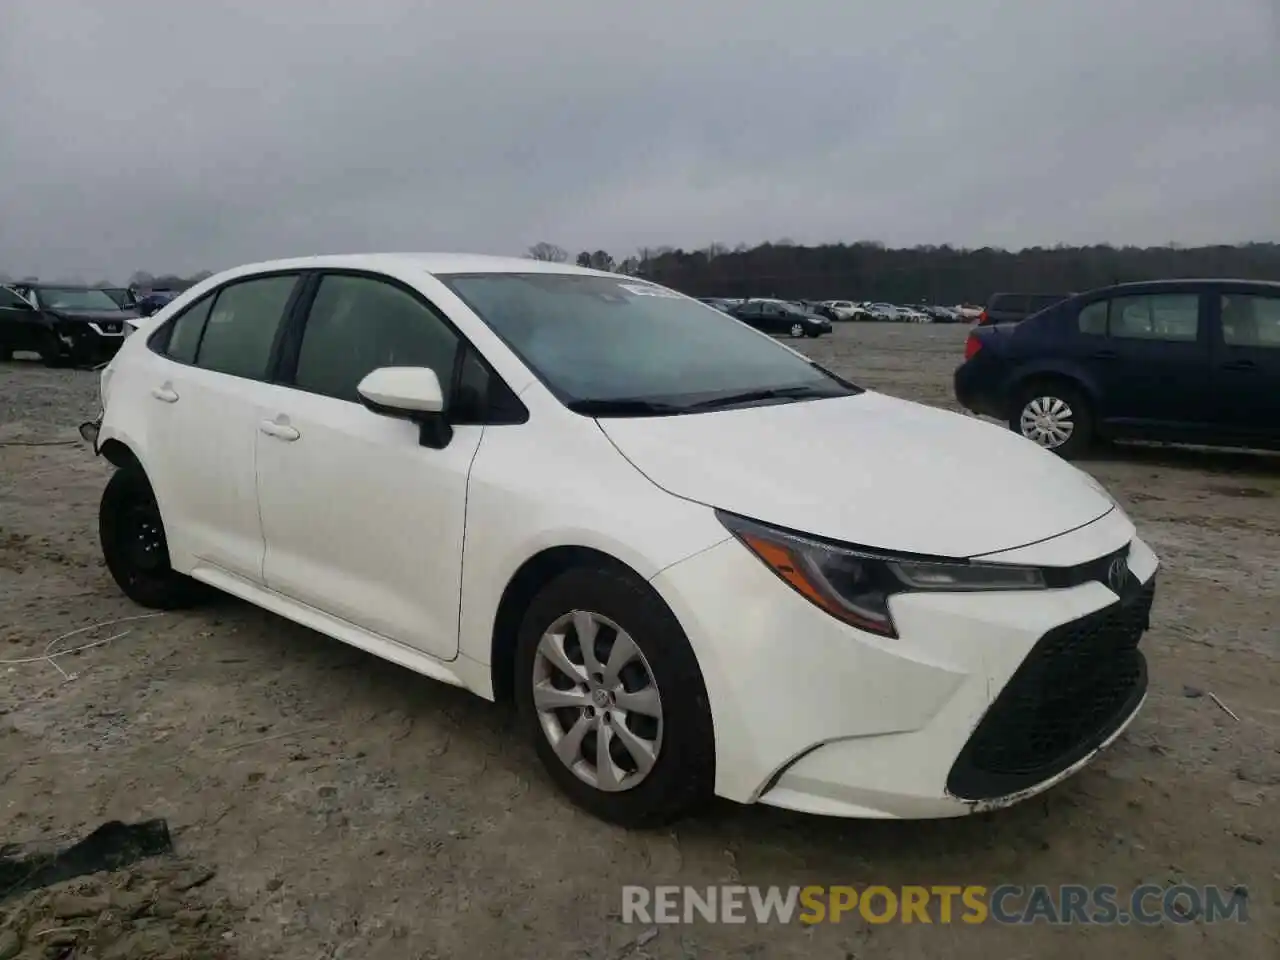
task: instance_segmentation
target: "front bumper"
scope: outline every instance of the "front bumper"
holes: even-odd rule
[[[1079,719],[1097,677],[1083,673],[1062,688],[1073,695],[1063,700],[1045,681],[1064,661],[1083,630],[1117,604],[1117,596],[1101,583],[1034,592],[900,595],[890,603],[901,636],[892,640],[860,632],[827,615],[785,586],[742,546],[732,539],[664,571],[652,581],[679,617],[699,659],[710,700],[716,739],[716,790],[726,798],[830,815],[885,818],[948,817],[1011,804],[1052,786],[1081,767],[1126,727],[1141,705],[1146,674],[1135,644],[1146,620],[1124,635],[1141,675],[1117,684]],[[1129,569],[1138,582],[1149,585],[1159,562],[1118,510],[1092,524],[1033,548],[1008,552],[1007,560],[1065,565],[1093,559],[1130,543]],[[1104,637],[1091,649],[1107,648]]]

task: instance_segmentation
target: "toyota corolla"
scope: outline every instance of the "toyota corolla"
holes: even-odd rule
[[[185,292],[132,335],[102,374],[102,416],[81,431],[116,468],[101,498],[100,532],[106,564],[125,595],[150,608],[186,607],[216,588],[427,676],[515,706],[551,779],[576,803],[613,822],[636,826],[673,820],[711,796],[845,817],[948,817],[1015,803],[1071,775],[1123,731],[1144,701],[1148,676],[1139,644],[1151,610],[1158,561],[1119,506],[1090,476],[1004,428],[863,389],[725,313],[643,280],[550,263],[457,255],[358,255],[282,261],[231,269]],[[821,492],[796,485],[795,476],[823,476]]]

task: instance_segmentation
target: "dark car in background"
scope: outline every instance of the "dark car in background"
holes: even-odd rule
[[[178,296],[181,291],[167,290],[153,290],[138,297],[136,307],[141,317],[149,317],[153,315]]]
[[[0,311],[0,359],[9,359],[14,351],[24,350],[38,353],[46,365],[87,365],[106,361],[112,357],[130,331],[127,320],[139,316],[136,310],[123,310],[101,288],[61,285],[32,284],[13,286]]]
[[[102,290],[122,309],[129,310],[136,309],[138,302],[138,298],[136,292],[131,288],[102,287]]]
[[[789,302],[769,299],[753,299],[736,306],[729,311],[731,315],[758,330],[772,334],[785,334],[795,337],[817,337],[832,330],[831,321],[810,313]]]
[[[965,359],[954,375],[955,394],[961,405],[972,412],[999,418],[1024,436],[1069,458],[1085,452],[1094,439],[1130,439],[1280,449],[1280,282],[1220,280],[1170,280],[1117,285],[1074,296],[1022,322],[972,328],[965,349]]]
[[[1067,299],[1073,295],[1068,293],[996,293],[991,296],[977,321],[978,325],[988,325],[1018,322]]]

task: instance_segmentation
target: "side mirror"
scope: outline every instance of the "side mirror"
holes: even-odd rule
[[[436,373],[428,367],[380,367],[367,374],[357,386],[357,391],[366,407],[379,415],[405,419],[418,424],[420,429],[420,442],[424,447],[443,448],[451,440],[452,430],[445,415],[445,403],[443,393]]]

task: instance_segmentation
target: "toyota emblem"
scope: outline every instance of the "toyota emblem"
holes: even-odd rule
[[[1122,556],[1118,556],[1111,561],[1107,573],[1107,585],[1116,595],[1121,595],[1127,580],[1128,568],[1126,558]]]

